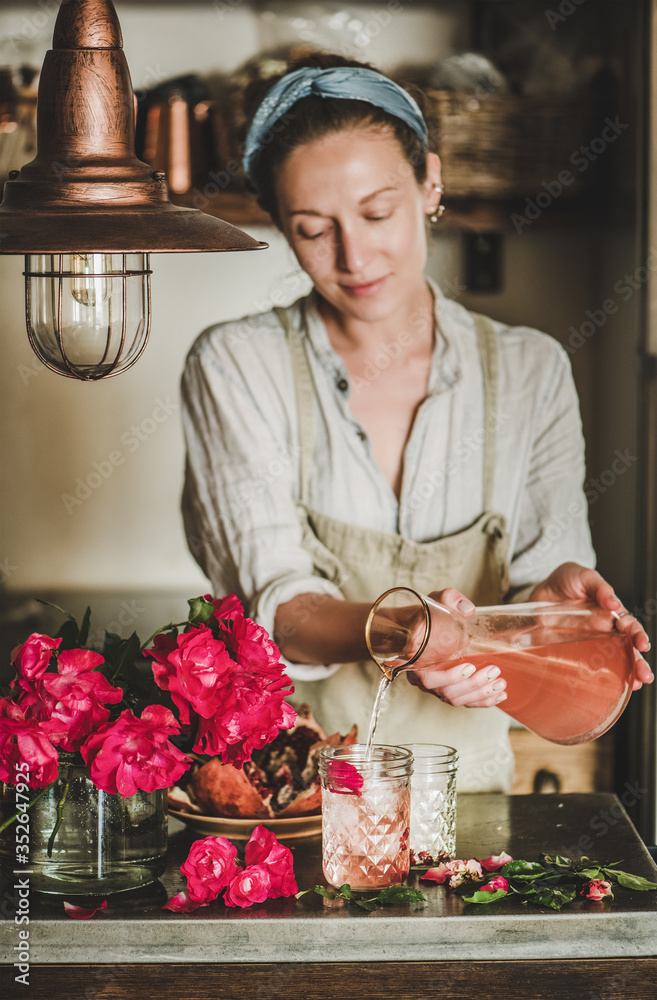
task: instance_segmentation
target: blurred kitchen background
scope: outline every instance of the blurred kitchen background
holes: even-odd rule
[[[47,598],[77,614],[90,602],[96,628],[148,636],[157,625],[183,617],[187,598],[207,590],[207,583],[187,549],[179,514],[183,456],[178,381],[187,351],[200,330],[213,323],[293,301],[309,287],[285,243],[246,194],[238,165],[240,117],[236,94],[247,79],[273,72],[281,58],[310,46],[337,51],[429,88],[439,117],[447,212],[431,250],[428,272],[450,297],[502,321],[532,325],[556,337],[571,354],[587,443],[589,515],[601,571],[656,638],[657,307],[649,276],[657,264],[657,219],[653,183],[655,160],[650,104],[654,86],[654,0],[573,0],[565,3],[395,0],[318,3],[249,0],[115,3],[139,108],[138,153],[168,175],[173,198],[230,220],[271,246],[254,254],[152,255],[153,328],[148,349],[133,370],[103,383],[80,383],[51,374],[31,353],[24,327],[23,258],[0,256],[0,328],[4,360],[0,371],[2,511],[0,534],[3,663],[12,644],[44,618],[35,598]],[[622,720],[605,739],[586,747],[564,749],[517,731],[518,791],[617,790],[647,842],[655,843],[655,689],[635,695]],[[0,13],[0,181],[34,155],[34,111],[38,71],[52,38],[57,1],[5,2]]]

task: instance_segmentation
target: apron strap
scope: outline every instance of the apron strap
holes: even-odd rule
[[[286,334],[290,356],[297,408],[298,428],[300,455],[299,465],[300,473],[299,489],[300,493],[299,502],[307,507],[309,500],[310,479],[312,471],[314,436],[314,401],[313,382],[308,358],[301,332],[293,328],[287,309],[275,306],[274,310]]]
[[[483,511],[492,510],[492,504],[496,455],[498,384],[498,355],[495,329],[490,319],[480,314],[473,313],[482,368],[484,402],[484,429],[483,470]]]

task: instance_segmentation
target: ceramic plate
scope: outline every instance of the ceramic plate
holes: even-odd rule
[[[169,808],[169,814],[187,825],[192,831],[208,836],[225,836],[232,840],[248,840],[256,826],[263,825],[281,839],[289,840],[313,837],[321,834],[323,818],[319,815],[272,819],[243,819],[207,816],[199,814],[180,811]]]

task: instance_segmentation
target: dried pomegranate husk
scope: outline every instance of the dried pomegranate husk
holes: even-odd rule
[[[274,819],[319,814],[321,810],[321,788],[318,773],[318,756],[322,747],[328,745],[354,744],[358,739],[355,725],[345,737],[337,733],[327,738],[306,704],[298,708],[297,718],[292,729],[280,732],[274,741],[257,754],[257,759],[246,763],[242,770],[223,764],[218,756],[189,772],[184,789],[204,815],[249,819]]]
[[[271,790],[266,798],[260,794],[258,788],[258,777],[254,775],[255,780],[251,782],[248,771],[252,770],[252,762],[247,762],[242,770],[222,763],[220,757],[215,757],[194,771],[186,787],[191,800],[197,804],[203,814],[211,816],[221,816],[235,818],[271,818],[273,813],[269,804]]]

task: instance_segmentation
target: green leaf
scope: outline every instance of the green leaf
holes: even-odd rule
[[[62,624],[56,635],[56,638],[61,638],[62,642],[59,648],[60,652],[66,649],[74,649],[79,647],[79,629],[76,620],[72,617]]]
[[[369,911],[373,910],[378,906],[388,906],[406,902],[426,903],[426,896],[420,890],[404,885],[396,885],[387,887],[371,895],[366,895],[354,891],[349,884],[345,883],[336,891],[329,890],[322,886],[315,886],[314,891],[320,895],[332,900],[340,898]]]
[[[376,899],[362,899],[354,898],[352,901],[358,906],[366,911],[371,912],[377,908],[378,902]]]
[[[571,902],[576,898],[576,887],[568,887],[562,888],[554,887],[549,888],[537,893],[535,897],[532,901],[540,905],[546,906],[559,911],[564,905]]]
[[[641,877],[620,871],[614,871],[613,873],[620,885],[629,889],[633,889],[643,891],[653,891],[657,890],[657,884]]]
[[[70,620],[75,622],[74,616],[69,612],[57,605],[51,602],[36,598],[37,602],[42,604],[45,606],[51,607],[58,611],[64,615]]]
[[[132,682],[135,673],[134,668],[140,653],[140,640],[134,631],[128,639],[122,639],[113,634],[107,634],[103,654],[111,669],[110,683],[115,683],[121,674],[128,683]]]
[[[533,883],[521,883],[517,886],[511,881],[509,884],[509,892],[526,897],[534,896],[537,891]]]
[[[508,896],[508,892],[503,889],[498,889],[493,892],[480,890],[475,891],[472,896],[464,896],[463,901],[467,903],[487,904],[492,902],[495,900]]]
[[[409,902],[426,902],[426,896],[422,891],[405,885],[393,885],[380,890],[376,898],[378,905],[394,905],[398,903]]]
[[[535,878],[547,873],[545,867],[542,863],[536,862],[530,862],[522,860],[515,860],[509,862],[500,869],[498,873],[504,875],[504,877],[525,878]]]
[[[577,876],[592,880],[599,880],[604,879],[604,873],[605,869],[597,867],[599,868],[591,868],[581,869],[576,872]],[[615,876],[617,873],[613,872]]]
[[[316,885],[313,891],[322,896],[330,900],[334,900],[342,894],[338,891],[334,891],[330,890],[325,887],[320,885]]]
[[[190,611],[188,619],[191,624],[199,624],[207,622],[214,615],[214,605],[206,600],[202,597],[193,598],[188,600]]]
[[[79,630],[78,641],[81,647],[84,647],[87,642],[89,634],[91,611],[90,606],[87,606]]]
[[[558,855],[553,856],[542,854],[540,856],[545,863],[568,869],[572,863],[571,859]]]

